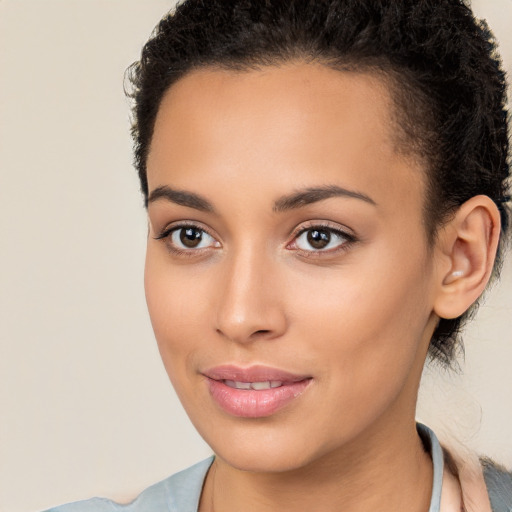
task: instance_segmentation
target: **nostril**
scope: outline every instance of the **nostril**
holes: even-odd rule
[[[265,335],[271,332],[270,330],[257,330],[251,335],[254,336],[260,336]]]

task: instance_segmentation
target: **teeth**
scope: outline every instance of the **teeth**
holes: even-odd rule
[[[225,384],[230,387],[237,389],[251,389],[251,383],[241,382],[236,381],[224,380]]]
[[[251,383],[251,388],[255,390],[259,390],[270,389],[271,385],[271,382],[269,381],[265,381],[267,382],[255,382]]]
[[[253,382],[243,382],[237,381],[225,380],[224,383],[228,386],[236,389],[247,390],[251,389],[256,390],[263,390],[267,389],[280,387],[283,383],[280,381],[275,381]]]

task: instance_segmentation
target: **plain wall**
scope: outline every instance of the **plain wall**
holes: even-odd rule
[[[209,455],[209,449],[194,431],[176,399],[159,358],[145,306],[142,280],[146,225],[136,174],[132,167],[128,103],[123,96],[123,70],[138,57],[141,46],[162,14],[173,5],[162,0],[0,0],[0,412],[0,512],[23,512],[39,510],[60,503],[98,495],[126,501],[152,483]],[[463,375],[443,374],[431,369],[426,374],[418,416],[447,438],[450,431],[465,445],[512,465],[512,365],[512,265],[509,258],[501,284],[492,293],[466,338],[467,355]],[[487,18],[498,36],[509,71],[512,63],[512,0],[486,0],[474,4],[478,13]]]

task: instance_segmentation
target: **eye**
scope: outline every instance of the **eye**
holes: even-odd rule
[[[339,250],[354,241],[353,236],[338,229],[326,226],[312,226],[300,231],[296,236],[291,245],[291,249],[296,249],[307,252],[329,252]]]
[[[215,238],[202,228],[192,225],[181,225],[172,227],[163,231],[156,239],[163,239],[170,250],[179,253],[210,248],[211,247],[220,247],[220,243]]]

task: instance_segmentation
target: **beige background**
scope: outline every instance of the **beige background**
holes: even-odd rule
[[[0,0],[0,377],[0,512],[37,511],[55,504],[100,494],[125,501],[145,487],[210,453],[187,420],[168,383],[156,349],[144,303],[142,279],[145,221],[136,175],[131,166],[131,144],[128,133],[128,105],[122,93],[122,72],[135,58],[153,26],[172,3],[161,0],[81,0]],[[430,370],[423,387],[419,416],[445,436],[451,431],[466,445],[512,465],[512,320],[512,265],[509,260],[501,286],[494,291],[467,337],[467,358],[464,376],[442,375]],[[488,18],[500,40],[509,71],[512,63],[512,0],[482,0],[474,3],[479,14]]]

